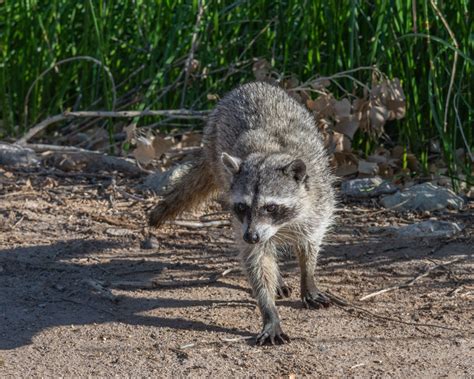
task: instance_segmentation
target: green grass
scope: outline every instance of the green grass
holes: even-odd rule
[[[29,127],[50,115],[69,109],[82,110],[105,109],[174,109],[178,108],[209,109],[215,104],[207,98],[208,93],[221,95],[236,85],[253,79],[251,67],[253,58],[263,57],[272,63],[274,71],[286,76],[294,75],[303,81],[316,74],[327,75],[357,67],[375,65],[389,76],[401,78],[407,99],[407,115],[405,119],[385,125],[387,132],[393,140],[417,154],[426,170],[428,163],[430,141],[438,140],[453,178],[462,173],[471,178],[471,161],[458,161],[455,152],[457,148],[471,149],[473,144],[473,90],[474,86],[473,65],[474,31],[471,16],[474,12],[472,0],[437,1],[440,11],[453,31],[458,44],[458,50],[429,0],[331,1],[244,1],[206,1],[202,21],[198,26],[198,44],[195,55],[200,67],[185,84],[184,65],[189,54],[199,1],[174,0],[113,2],[98,0],[77,1],[67,0],[5,0],[0,3],[1,52],[0,73],[0,118],[2,122],[0,137],[18,137]],[[24,117],[24,104],[29,87],[42,72],[61,60],[77,56],[88,56],[100,60],[100,65],[87,60],[77,60],[65,63],[50,71],[32,89],[28,104],[28,117]],[[457,51],[458,57],[448,108],[447,122],[444,126],[445,106],[452,74],[454,56]],[[371,83],[370,71],[359,71],[353,74],[360,82]],[[354,145],[361,148],[367,145],[366,136],[359,133]],[[139,119],[139,125],[157,123],[156,119]],[[349,80],[340,82],[348,90],[353,90],[353,83]],[[115,127],[110,121],[103,121],[111,133]],[[115,88],[104,67],[114,76]]]

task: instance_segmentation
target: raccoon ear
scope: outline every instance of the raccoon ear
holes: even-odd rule
[[[241,163],[242,163],[241,159],[232,156],[224,152],[224,153],[221,154],[221,160],[223,164],[227,171],[233,175],[237,174],[239,172]]]
[[[283,168],[283,172],[288,175],[291,175],[297,182],[301,182],[306,176],[306,166],[304,162],[300,159],[296,159],[293,161],[285,167]]]

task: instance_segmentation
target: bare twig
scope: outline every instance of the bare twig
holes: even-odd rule
[[[102,67],[106,73],[112,85],[112,109],[115,109],[116,97],[116,88],[114,79],[112,74],[108,67],[99,60],[93,57],[89,56],[75,56],[77,57],[72,57],[61,60],[55,63],[50,67],[42,72],[34,81],[29,88],[26,95],[24,103],[24,115],[25,129],[27,128],[28,116],[28,107],[29,97],[31,93],[37,82],[53,69],[57,70],[60,65],[71,62],[76,61],[89,61]]]
[[[210,227],[215,227],[228,226],[232,223],[228,220],[217,220],[201,222],[195,221],[187,221],[173,220],[175,221],[170,221],[166,223],[168,224],[180,226],[181,226],[193,229],[205,228]]]
[[[409,322],[394,318],[377,314],[370,311],[362,307],[355,305],[348,301],[327,291],[323,292],[338,306],[342,309],[350,313],[354,310],[364,313],[378,319],[412,326],[421,327],[427,327],[438,328],[447,330],[460,331],[472,333],[472,331],[468,331],[456,328],[441,325],[426,323]]]
[[[102,283],[93,279],[84,279],[84,283],[88,284],[91,287],[102,297],[107,299],[115,303],[118,302],[119,298],[117,296],[113,295],[110,289],[104,287]]]
[[[125,198],[141,202],[144,202],[148,200],[144,198],[133,194],[131,194],[117,187],[114,189]]]
[[[123,281],[113,282],[109,284],[115,288],[126,289],[143,289],[166,288],[178,288],[189,287],[212,284],[216,282],[221,278],[226,276],[232,272],[240,271],[240,267],[234,267],[227,269],[221,273],[211,275],[209,278],[205,279],[190,280],[180,281],[162,281],[154,279],[146,281]],[[120,275],[125,275],[128,273],[123,273]],[[145,272],[144,270],[139,272]]]
[[[374,292],[364,296],[359,299],[360,301],[364,301],[373,297],[389,292],[413,286],[415,282],[429,275],[432,271],[464,260],[468,258],[458,258],[448,262],[436,265],[428,269],[421,274],[420,274],[409,281]]]
[[[24,220],[25,216],[21,216],[21,217],[15,224],[11,226],[11,230],[15,229],[20,223]]]
[[[202,18],[204,11],[203,0],[198,0],[198,11],[196,21],[193,32],[192,37],[191,44],[191,48],[185,64],[185,77],[182,94],[181,101],[181,107],[183,107],[185,101],[186,91],[190,73],[191,66],[193,62],[195,50],[196,50],[197,46],[198,39],[197,39],[200,26]]]
[[[35,191],[17,191],[15,192],[11,192],[0,195],[0,199],[11,197],[20,196],[26,196],[33,195],[37,196],[39,192]]]
[[[379,214],[393,210],[395,210],[400,207],[407,203],[407,202],[411,200],[410,198],[406,200],[391,207],[385,208],[375,211],[368,210],[365,212],[370,213],[371,214],[367,215],[368,214],[356,215],[352,217],[355,218],[355,219],[364,217],[377,215]]]
[[[448,90],[446,97],[443,125],[444,131],[446,134],[447,130],[447,121],[449,104],[455,77],[456,73],[456,68],[458,59],[458,55],[459,45],[456,39],[454,34],[449,26],[449,25],[441,12],[437,6],[434,0],[430,0],[432,6],[434,10],[441,20],[451,38],[456,49],[454,49],[454,56],[449,85]]]
[[[38,152],[44,152],[48,151],[59,152],[77,152],[89,154],[102,154],[101,152],[93,150],[89,150],[77,147],[71,146],[64,146],[45,144],[24,144],[25,147],[30,148],[35,151]]]
[[[32,128],[21,138],[16,142],[19,144],[25,144],[30,139],[50,125],[70,118],[91,117],[120,118],[130,118],[146,116],[167,116],[171,118],[182,119],[205,119],[209,111],[195,111],[184,109],[180,109],[178,110],[154,110],[132,111],[81,111],[73,112],[67,111],[57,115],[47,118]]]
[[[252,336],[241,336],[239,337],[231,338],[227,338],[225,337],[221,338],[220,337],[221,341],[230,343],[235,342],[239,342],[243,340],[247,340],[255,338]]]
[[[349,306],[354,309],[363,313],[365,313],[375,318],[383,320],[402,324],[407,325],[419,327],[427,327],[443,329],[448,330],[465,332],[472,333],[472,331],[469,331],[437,324],[425,323],[409,322],[390,317],[377,314],[370,311],[364,308],[360,307],[350,304]],[[340,308],[347,310],[346,308]]]
[[[313,77],[308,80],[304,83],[299,86],[292,89],[296,91],[301,90],[306,90],[311,89],[311,84],[317,82],[321,82],[329,80],[332,81],[335,79],[346,77],[349,74],[364,70],[373,71],[380,75],[381,73],[379,69],[375,66],[362,66],[356,68],[336,73],[330,76],[320,77]]]

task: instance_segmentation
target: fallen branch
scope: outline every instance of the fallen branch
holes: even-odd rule
[[[378,319],[402,324],[407,325],[419,327],[428,327],[449,330],[471,333],[474,331],[469,331],[437,324],[424,323],[410,322],[390,317],[377,314],[370,311],[362,307],[357,306],[346,300],[329,292],[330,291],[323,291],[334,303],[336,305],[347,312],[351,313],[354,310],[364,313]]]
[[[66,148],[62,149],[59,147],[53,148],[47,159],[49,164],[58,168],[64,171],[71,171],[75,170],[84,172],[116,171],[133,176],[139,176],[145,174],[150,174],[151,172],[140,167],[131,159],[108,155],[93,151],[83,149],[79,150],[75,150],[74,148]],[[45,148],[44,144],[41,148]]]
[[[145,202],[148,200],[144,198],[127,192],[117,187],[116,186],[115,191],[116,191],[125,198],[128,199],[141,202]]]
[[[228,226],[232,223],[228,220],[218,220],[201,222],[195,221],[187,221],[173,220],[175,221],[170,221],[166,224],[181,226],[194,229],[213,227]]]
[[[37,152],[45,152],[49,151],[56,152],[64,152],[68,153],[72,152],[73,153],[78,152],[76,153],[97,154],[102,154],[101,152],[93,150],[89,150],[72,146],[65,146],[45,144],[24,144],[24,146],[33,150]]]
[[[33,127],[21,138],[17,140],[17,143],[23,145],[34,136],[52,124],[65,120],[73,118],[95,117],[110,118],[129,118],[151,116],[164,116],[177,119],[205,119],[209,111],[195,111],[184,109],[177,110],[154,110],[132,111],[79,111],[75,112],[71,111],[67,111],[57,115],[48,118]]]
[[[206,279],[189,280],[181,281],[163,281],[154,279],[146,281],[123,281],[113,282],[109,284],[115,288],[124,289],[145,289],[168,288],[178,288],[189,287],[213,284],[213,283],[217,282],[220,278],[224,277],[232,272],[240,271],[240,267],[234,267],[225,270],[221,273],[212,275]]]
[[[204,6],[202,0],[198,0],[198,9],[196,21],[195,23],[191,41],[191,48],[188,56],[185,63],[185,78],[182,92],[181,103],[181,107],[184,106],[186,91],[188,83],[190,72],[191,74],[191,68],[194,58],[195,51],[197,47],[198,43],[198,33],[200,28],[202,17],[204,13]]]
[[[404,283],[389,287],[369,294],[364,296],[359,299],[360,301],[364,301],[373,297],[392,291],[410,287],[413,286],[415,282],[429,275],[433,271],[439,268],[442,268],[448,265],[467,259],[468,258],[458,258],[448,262],[436,265],[428,269],[423,273]]]
[[[113,295],[110,289],[104,287],[102,283],[93,279],[84,279],[83,282],[87,284],[95,290],[97,294],[104,298],[105,298],[115,303],[116,303],[120,300],[117,296]]]
[[[232,343],[237,342],[254,339],[256,337],[252,336],[239,336],[241,337],[229,338],[224,337],[220,338],[220,341],[200,341],[192,343],[188,343],[180,346],[178,348],[179,350],[183,350],[194,347],[198,346],[213,345],[220,344],[220,342]]]

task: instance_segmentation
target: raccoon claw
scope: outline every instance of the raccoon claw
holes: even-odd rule
[[[256,344],[260,346],[267,344],[275,345],[279,345],[291,342],[290,341],[290,338],[283,332],[279,324],[275,324],[271,323],[264,326],[263,331],[257,336],[256,340]]]
[[[329,307],[332,303],[330,299],[323,293],[319,291],[316,291],[312,293],[310,292],[306,293],[302,298],[302,300],[304,307],[308,309],[311,308],[317,309]]]
[[[291,297],[292,291],[291,287],[290,287],[285,284],[283,285],[282,285],[277,288],[277,292],[276,294],[278,299],[287,298]]]

